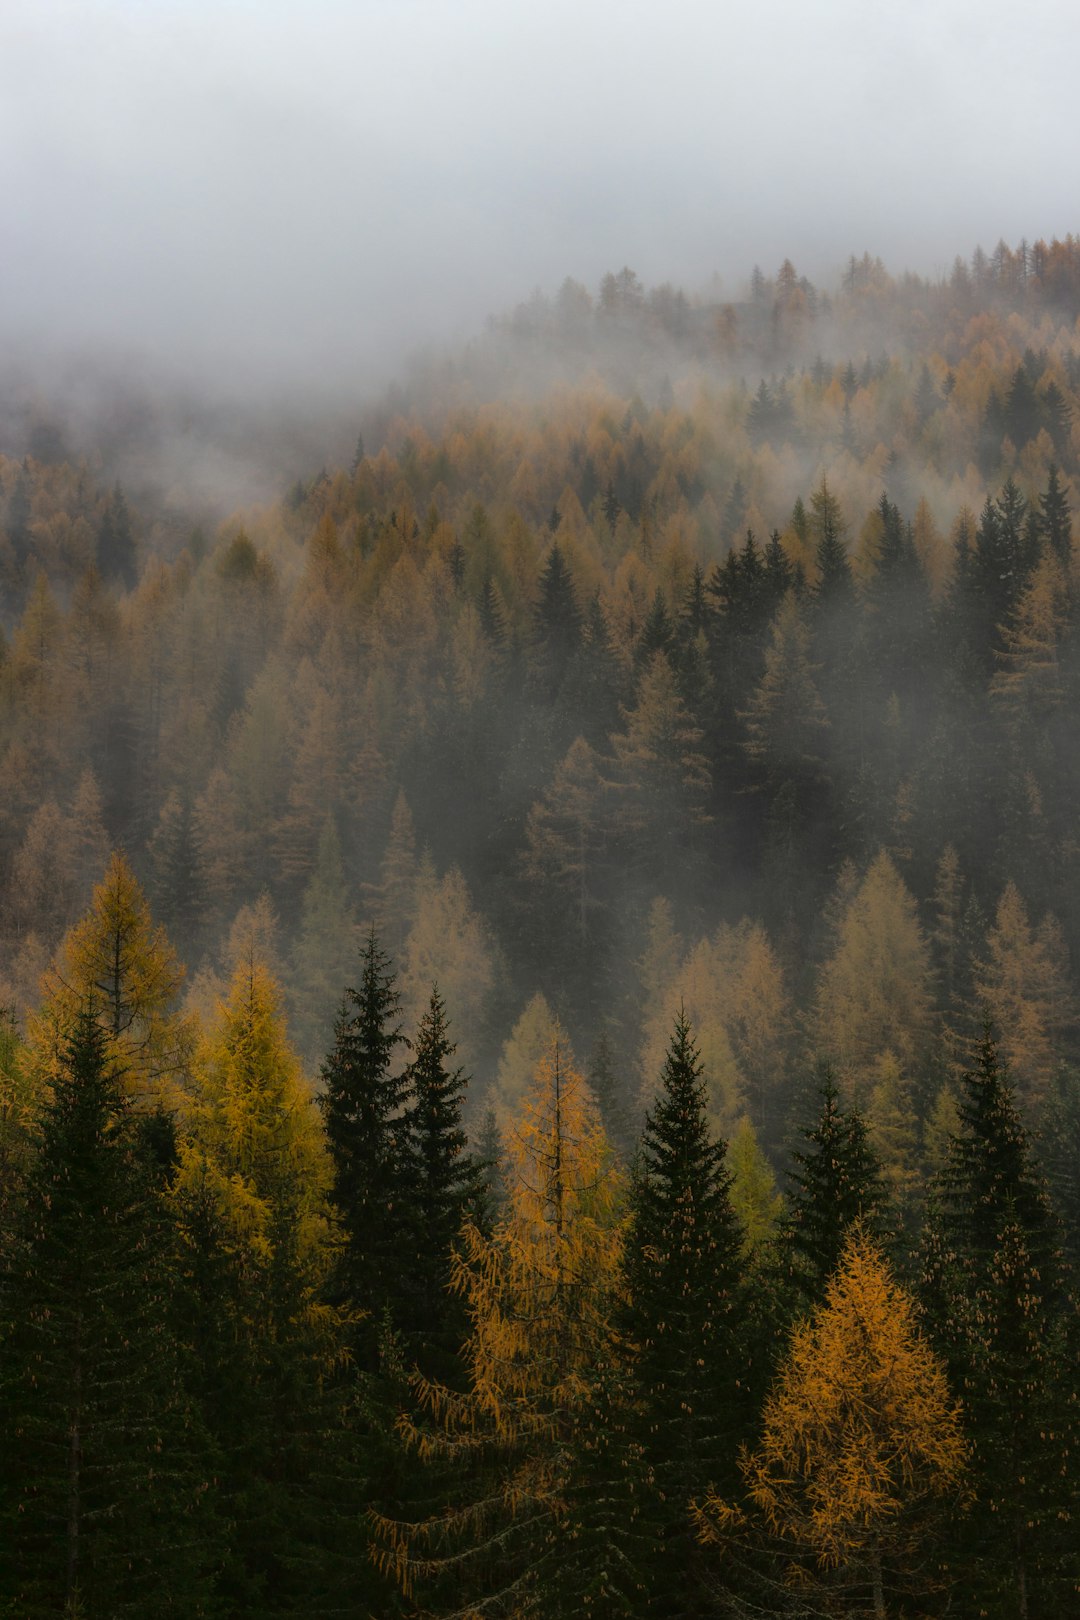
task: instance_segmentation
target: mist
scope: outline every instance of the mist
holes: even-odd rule
[[[8,225],[0,307],[0,337],[8,350],[120,362],[131,373],[156,371],[225,397],[362,394],[386,383],[418,342],[459,341],[535,286],[552,294],[567,274],[594,288],[604,271],[630,263],[645,281],[737,287],[755,262],[772,271],[788,255],[812,278],[828,278],[851,252],[881,254],[895,271],[945,272],[960,244],[1062,233],[1072,227],[1055,176],[1078,131],[1066,40],[1075,27],[1073,13],[1052,0],[1026,10],[956,1],[906,6],[902,24],[846,0],[819,9],[773,0],[748,17],[702,3],[574,6],[559,0],[537,13],[471,1],[391,4],[134,4],[48,0],[10,6],[0,75],[0,176]],[[1006,117],[1033,82],[1040,94]]]

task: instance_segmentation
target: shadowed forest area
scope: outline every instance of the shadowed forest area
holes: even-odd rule
[[[45,392],[0,399],[0,1004],[0,1614],[16,1617],[495,1616],[1047,1616],[1080,1606],[1080,1315],[1080,569],[1072,518],[1080,490],[1080,239],[977,251],[934,282],[853,257],[836,287],[816,288],[787,261],[732,302],[642,284],[630,269],[521,304],[462,349],[419,359],[387,395],[334,416],[321,466],[283,410],[268,473],[266,414],[230,424],[228,459],[200,478],[221,412],[135,383],[84,395],[78,413]]]

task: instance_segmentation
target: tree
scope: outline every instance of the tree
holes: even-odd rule
[[[705,1542],[716,1544],[755,1520],[791,1552],[781,1554],[794,1564],[787,1578],[820,1583],[828,1593],[869,1595],[875,1616],[885,1617],[889,1591],[908,1592],[928,1584],[921,1555],[927,1541],[961,1494],[966,1458],[959,1408],[951,1396],[943,1364],[920,1333],[913,1298],[896,1283],[879,1248],[860,1230],[847,1239],[823,1303],[810,1321],[798,1325],[764,1409],[762,1442],[740,1460],[748,1512],[710,1494],[697,1516]]]
[[[1072,533],[1071,510],[1068,497],[1061,485],[1057,464],[1051,463],[1048,470],[1046,491],[1039,497],[1039,510],[1038,514],[1040,531],[1050,550],[1064,569],[1068,569],[1072,552]]]
[[[707,759],[701,751],[703,733],[683,703],[672,667],[663,653],[655,653],[641,675],[633,708],[624,711],[624,730],[611,737],[615,756],[614,827],[625,841],[631,861],[656,875],[665,892],[678,873],[685,877],[702,829],[709,820],[707,805],[711,782]]]
[[[129,591],[136,583],[136,554],[130,514],[121,486],[117,483],[106,504],[97,534],[97,564],[103,578],[120,584]]]
[[[409,1192],[412,1252],[404,1266],[402,1291],[408,1303],[402,1324],[411,1334],[422,1364],[443,1372],[466,1336],[467,1322],[459,1300],[449,1294],[455,1248],[466,1219],[477,1220],[485,1202],[485,1170],[479,1159],[466,1151],[468,1139],[461,1125],[461,1111],[469,1080],[462,1067],[450,1068],[456,1047],[449,1037],[445,1005],[435,984],[412,1043],[412,1057],[403,1077],[407,1101],[403,1125],[404,1174]]]
[[[625,1304],[618,1323],[627,1348],[635,1414],[632,1419],[647,1480],[640,1529],[639,1580],[644,1592],[642,1613],[681,1617],[707,1612],[688,1510],[691,1498],[725,1476],[733,1465],[742,1414],[743,1364],[747,1347],[740,1343],[737,1320],[742,1235],[732,1209],[725,1143],[710,1136],[701,1061],[683,1012],[675,1020],[656,1103],[646,1116],[639,1159],[632,1179],[624,1264]]]
[[[365,1315],[358,1334],[362,1361],[371,1366],[377,1364],[379,1329],[383,1313],[395,1298],[400,1274],[400,1238],[407,1229],[407,1191],[402,1174],[404,1163],[401,1112],[406,1092],[403,1075],[395,1070],[395,1049],[406,1044],[398,1018],[400,1002],[391,965],[372,931],[362,952],[359,988],[346,988],[334,1031],[334,1042],[321,1070],[323,1089],[320,1099],[332,1165],[331,1198],[341,1220],[342,1241],[336,1297]]]
[[[143,893],[124,855],[114,852],[101,882],[95,887],[91,909],[67,934],[42,982],[43,1004],[30,1024],[30,1042],[36,1062],[48,1073],[66,1031],[87,1007],[106,1033],[111,1061],[117,1065],[130,1092],[146,1106],[177,1104],[194,1040],[190,1026],[172,1010],[185,974],[161,926],[155,927]]]
[[[566,1516],[567,1468],[577,1428],[589,1418],[597,1368],[607,1358],[621,1247],[621,1180],[614,1167],[593,1100],[557,1032],[536,1068],[521,1114],[507,1141],[507,1207],[490,1234],[467,1222],[454,1264],[454,1286],[466,1304],[472,1331],[463,1351],[468,1378],[462,1391],[420,1378],[415,1383],[420,1414],[405,1425],[406,1436],[424,1461],[454,1466],[453,1501],[427,1520],[410,1524],[384,1517],[376,1523],[383,1564],[395,1570],[406,1590],[419,1586],[429,1610],[516,1615],[528,1612],[531,1596],[562,1579],[557,1569],[569,1544],[559,1532]]]
[[[1004,1060],[1020,1089],[1025,1108],[1036,1109],[1048,1089],[1054,1069],[1062,1057],[1066,1037],[1077,1025],[1076,1003],[1070,984],[1064,942],[1052,915],[1033,928],[1023,898],[1011,880],[1004,889],[986,940],[986,958],[977,965],[975,990],[1003,1033],[1000,1042]]]
[[[251,956],[239,965],[200,1049],[189,1131],[184,1139],[174,1202],[186,1239],[180,1306],[197,1325],[193,1347],[202,1411],[219,1447],[222,1505],[235,1526],[223,1586],[232,1612],[300,1615],[331,1608],[330,1596],[356,1604],[370,1582],[362,1562],[348,1546],[345,1526],[363,1503],[341,1382],[334,1375],[345,1358],[346,1322],[324,1299],[334,1248],[334,1221],[328,1198],[331,1168],[311,1088],[287,1039],[280,991],[263,964]]]
[[[36,1156],[27,1176],[16,1241],[6,1259],[0,1327],[0,1425],[5,1437],[5,1463],[0,1484],[0,1606],[29,1620],[59,1614],[96,1620],[213,1614],[215,1460],[183,1385],[184,1358],[171,1321],[170,1296],[176,1281],[157,1165],[115,1062],[115,1049],[93,1013],[84,1010],[64,1037],[38,1124]]]
[[[891,1050],[910,1066],[927,1038],[932,1017],[930,952],[918,921],[915,903],[889,855],[882,850],[872,862],[840,919],[835,950],[822,969],[817,996],[815,1044],[835,1063],[847,1093],[857,1098],[873,1060],[886,1050]]]
[[[819,669],[812,661],[810,635],[793,591],[787,592],[772,624],[771,641],[765,652],[765,671],[741,717],[745,728],[745,748],[751,762],[753,786],[766,792],[771,836],[790,853],[807,826],[826,826],[828,719],[816,682]]]
[[[832,1071],[823,1064],[818,1071],[819,1115],[813,1126],[803,1128],[800,1134],[806,1146],[792,1151],[793,1168],[789,1173],[788,1211],[781,1225],[781,1253],[787,1255],[792,1285],[803,1300],[819,1303],[839,1263],[846,1240],[856,1225],[873,1234],[881,1225],[884,1200],[877,1160],[868,1140],[866,1126],[858,1110],[843,1111]]]
[[[543,700],[553,702],[566,676],[570,662],[580,646],[582,621],[570,573],[562,550],[557,541],[553,543],[539,580],[538,598],[534,611],[534,658],[537,689]]]
[[[810,534],[815,543],[816,578],[814,596],[816,611],[838,619],[845,617],[854,609],[854,583],[845,543],[846,525],[838,500],[828,489],[825,478],[811,496]]]
[[[320,837],[316,863],[302,897],[299,937],[294,952],[294,969],[298,988],[295,1023],[298,1045],[309,1061],[323,1048],[327,1031],[331,1027],[340,988],[340,964],[354,953],[356,931],[344,876],[339,837],[334,819],[328,816]]]
[[[976,1504],[965,1523],[956,1560],[977,1601],[1005,1614],[1057,1613],[1075,1591],[1075,1546],[1067,1525],[1076,1488],[1071,1476],[1075,1421],[1068,1386],[1073,1353],[1068,1343],[1070,1317],[1057,1232],[990,1026],[986,1025],[975,1065],[964,1075],[959,1130],[950,1140],[946,1164],[932,1190],[923,1238],[922,1291],[938,1347],[948,1363],[950,1379],[969,1415]]]

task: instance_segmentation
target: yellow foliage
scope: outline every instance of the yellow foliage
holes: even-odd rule
[[[879,1249],[858,1231],[849,1240],[821,1311],[794,1332],[789,1352],[765,1405],[761,1446],[744,1455],[740,1464],[751,1509],[771,1533],[825,1569],[866,1567],[866,1578],[880,1589],[882,1559],[893,1559],[902,1570],[923,1534],[934,1506],[956,1496],[961,1489],[967,1454],[958,1405],[950,1396],[942,1364],[919,1332],[912,1298],[895,1282]],[[746,1520],[738,1508],[712,1497],[696,1510],[699,1533],[705,1541],[721,1541]]]
[[[101,882],[95,888],[90,912],[67,933],[42,980],[42,1005],[29,1021],[28,1036],[34,1066],[50,1074],[65,1034],[89,1007],[107,1034],[111,1053],[133,1098],[177,1107],[182,1101],[184,1076],[190,1059],[194,1036],[192,1025],[172,1011],[185,973],[162,928],[154,926],[147,901],[125,857],[114,852]]]
[[[815,1034],[819,1050],[833,1060],[850,1090],[857,1091],[874,1059],[890,1048],[905,1068],[910,1068],[929,1029],[931,1011],[929,950],[917,918],[915,903],[889,856],[882,851],[873,861],[839,922],[835,951],[823,969],[819,983]]]
[[[183,1145],[179,1183],[181,1191],[198,1183],[209,1185],[234,1252],[257,1266],[271,1260],[279,1221],[286,1219],[298,1262],[317,1276],[326,1259],[328,1231],[327,1195],[331,1170],[311,1088],[303,1077],[298,1060],[287,1041],[279,989],[261,962],[251,961],[236,968],[227,999],[218,1005],[216,1019],[198,1052],[190,1135]]]

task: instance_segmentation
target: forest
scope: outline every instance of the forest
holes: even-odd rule
[[[338,421],[323,465],[293,465],[284,429],[261,498],[227,509],[167,473],[175,415],[123,401],[77,417],[45,389],[0,399],[0,1606],[9,1620],[299,1616],[673,1620],[851,1615],[1055,1620],[1080,1608],[1080,551],[1080,237],[975,252],[932,281],[853,256],[834,287],[817,288],[788,261],[732,301],[642,284],[630,268],[523,303]]]

